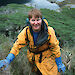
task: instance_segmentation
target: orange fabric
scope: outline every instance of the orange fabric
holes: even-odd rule
[[[43,19],[45,22],[48,27],[48,23],[46,19]]]
[[[49,47],[51,47],[51,51],[53,55],[54,53],[55,57],[56,58],[60,57],[61,53],[60,52],[59,42],[56,37],[55,34],[54,29],[52,27],[48,27],[48,31],[49,37],[47,38],[51,40],[49,41],[50,43]]]
[[[18,55],[21,48],[26,46],[27,45],[27,41],[25,40],[26,38],[26,30],[27,28],[28,27],[24,28],[20,34],[19,34],[17,38],[18,38],[15,42],[10,52],[11,53],[15,55],[15,56]]]
[[[53,28],[48,26],[48,35],[49,33],[48,41],[50,39],[49,43],[51,44],[47,45],[51,48],[43,52],[42,53],[42,61],[40,64],[39,61],[40,54],[35,54],[31,52],[30,53],[28,49],[27,52],[27,57],[30,63],[31,62],[33,65],[32,57],[35,57],[35,63],[37,67],[40,71],[42,74],[43,75],[58,75],[57,64],[56,66],[55,58],[60,57],[61,53],[60,52],[59,42],[56,37],[55,34],[54,30],[53,29]],[[29,47],[32,48],[36,48],[36,46],[34,46],[34,43],[33,38],[31,34],[28,25],[27,28],[26,26],[18,36],[18,38],[14,44],[10,52],[11,54],[12,52],[15,56],[18,55],[21,47],[25,47],[27,44],[27,42],[26,37],[27,39],[26,34],[26,28],[27,30],[28,37],[29,43]]]
[[[29,62],[33,64],[32,57],[35,56],[35,63],[37,67],[40,71],[42,74],[43,75],[61,75],[57,73],[59,72],[58,71],[57,66],[55,62],[55,57],[51,55],[53,54],[50,52],[50,50],[45,51],[41,54],[43,54],[42,57],[42,62],[40,64],[39,61],[40,54],[34,55],[34,53],[29,52],[29,49],[27,52],[27,55]]]

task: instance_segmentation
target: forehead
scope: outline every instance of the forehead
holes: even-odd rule
[[[33,17],[29,19],[39,19],[37,18],[42,19],[40,17],[31,16]]]

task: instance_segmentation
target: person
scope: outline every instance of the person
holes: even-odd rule
[[[29,61],[31,64],[37,66],[35,67],[37,72],[37,68],[39,70],[42,75],[56,75],[60,74],[61,70],[63,72],[65,72],[65,65],[62,63],[60,49],[59,42],[56,37],[54,29],[52,27],[48,26],[48,24],[47,20],[43,17],[42,16],[41,11],[37,9],[33,9],[29,11],[27,21],[27,25],[20,33],[17,38],[17,39],[14,44],[10,52],[7,57],[3,60],[0,61],[0,69],[5,66],[7,66],[4,69],[5,71],[8,66],[19,53],[22,47],[28,46],[27,55],[27,57]]]

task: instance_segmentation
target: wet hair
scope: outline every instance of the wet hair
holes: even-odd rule
[[[33,15],[35,18],[42,18],[42,15],[40,10],[36,9],[33,9],[29,11],[28,15],[29,21],[31,17],[32,18]]]

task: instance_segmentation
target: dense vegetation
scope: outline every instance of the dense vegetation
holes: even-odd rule
[[[22,29],[25,25],[25,21],[27,17],[27,14],[30,9],[32,9],[32,7],[28,7],[22,4],[9,4],[6,6],[2,6],[0,9],[0,59],[4,59],[9,52],[9,51],[12,46],[14,41],[15,41],[16,37],[18,34]],[[58,38],[61,43],[60,42],[61,48],[62,46],[65,51],[62,53],[65,53],[66,51],[72,53],[73,57],[72,55],[72,59],[71,70],[69,71],[67,70],[65,74],[66,75],[71,75],[75,74],[75,63],[74,65],[75,61],[75,55],[74,57],[75,50],[73,49],[75,49],[74,45],[75,41],[75,9],[71,8],[69,8],[65,7],[61,9],[61,12],[57,12],[52,10],[46,9],[41,9],[41,11],[43,15],[48,21],[49,25],[53,27],[55,30]],[[23,48],[20,53],[15,59],[10,66],[8,70],[8,72],[5,72],[6,73],[9,73],[10,75],[36,75],[35,73],[33,74],[31,71],[31,67],[30,67],[26,57],[26,50],[28,49],[24,48]],[[4,73],[4,72],[0,72],[1,74],[5,74]]]

